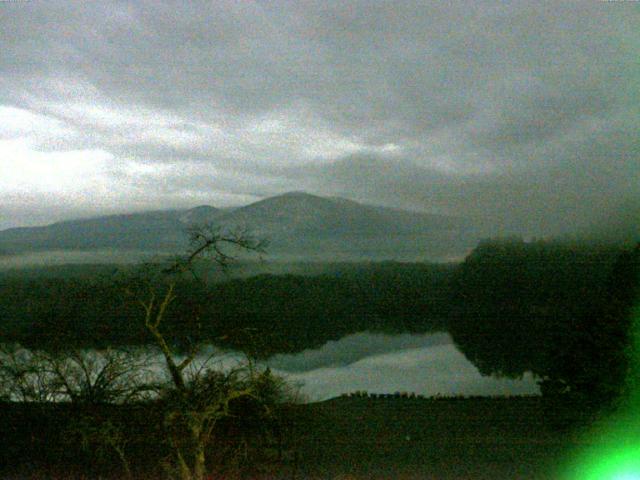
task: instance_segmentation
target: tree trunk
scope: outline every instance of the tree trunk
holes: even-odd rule
[[[200,435],[202,429],[196,426],[191,427],[191,432],[193,443],[193,480],[205,480],[206,468],[205,444]]]
[[[194,459],[194,480],[204,480],[206,472],[205,450],[203,445],[199,444],[195,446]]]
[[[178,465],[180,476],[180,480],[193,480],[193,477],[190,469],[189,468],[180,452],[178,450],[177,454],[178,460]]]

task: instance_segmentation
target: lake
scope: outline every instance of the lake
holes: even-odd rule
[[[445,333],[425,334],[389,334],[361,332],[328,342],[320,348],[307,350],[293,354],[278,354],[261,363],[299,388],[299,392],[306,401],[320,401],[356,391],[366,391],[370,393],[384,393],[405,392],[431,396],[447,396],[460,395],[471,396],[520,395],[539,394],[539,388],[534,377],[529,373],[518,379],[496,378],[481,375],[477,368],[457,349],[449,335]],[[227,369],[237,365],[243,358],[241,354],[234,352],[224,352],[210,345],[196,358],[191,367],[197,370],[205,361],[215,368]],[[162,356],[146,349],[137,351],[139,355],[144,355],[151,366],[152,377],[161,378],[165,373]]]
[[[361,332],[328,342],[320,348],[307,350],[293,354],[278,354],[264,362],[276,373],[288,379],[291,383],[299,385],[300,393],[309,401],[320,401],[358,390],[373,393],[411,392],[427,396],[444,395],[488,396],[501,395],[522,395],[539,394],[539,388],[533,375],[527,373],[520,379],[499,378],[484,376],[477,369],[457,348],[447,333],[423,334],[389,334]],[[228,366],[237,361],[238,355],[228,354],[218,360],[222,366]],[[216,353],[211,347],[208,353]]]
[[[322,348],[289,355],[277,355],[267,362],[273,369],[293,382],[301,383],[301,392],[311,401],[323,400],[358,390],[376,393],[413,392],[427,396],[440,395],[514,395],[539,394],[539,388],[532,374],[527,374],[521,379],[494,378],[481,375],[477,368],[456,348],[449,335],[444,333],[417,335],[406,334],[390,335],[375,333],[359,333],[325,344]]]

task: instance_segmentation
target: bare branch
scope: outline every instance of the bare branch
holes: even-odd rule
[[[170,274],[177,274],[186,272],[191,270],[194,263],[197,259],[207,256],[212,259],[215,264],[224,269],[228,266],[230,262],[236,259],[234,255],[226,251],[223,246],[228,246],[237,250],[264,254],[268,243],[265,239],[258,238],[251,234],[247,228],[237,227],[233,230],[225,231],[210,224],[191,226],[188,230],[190,241],[190,249],[184,257],[176,259],[163,273]]]
[[[174,293],[175,283],[171,282],[161,304],[160,305],[154,321],[154,327],[157,328],[160,324],[164,316],[166,310],[168,306],[175,298]]]

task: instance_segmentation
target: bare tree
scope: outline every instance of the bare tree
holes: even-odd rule
[[[41,403],[57,400],[57,388],[50,374],[43,367],[39,354],[23,348],[16,344],[7,345],[0,345],[0,396],[12,401],[25,402],[34,402]]]
[[[186,358],[176,361],[178,356],[169,344],[161,329],[162,323],[166,316],[167,310],[176,298],[176,285],[179,278],[188,273],[197,277],[195,266],[199,259],[207,258],[220,268],[226,269],[233,260],[238,252],[250,252],[263,253],[267,242],[251,235],[244,229],[226,232],[208,225],[190,228],[190,249],[184,256],[175,258],[170,264],[159,271],[160,275],[147,269],[143,276],[144,287],[137,299],[144,311],[144,324],[164,358],[167,370],[175,387],[179,390],[185,389],[184,371],[192,362],[202,346],[197,343],[191,347]]]
[[[40,354],[45,371],[49,373],[60,397],[67,398],[73,402],[93,404],[106,403],[127,403],[147,399],[158,390],[158,386],[153,384],[149,355],[131,351],[110,349],[89,351],[83,351],[75,349],[64,352]]]
[[[79,403],[124,403],[147,398],[158,388],[151,381],[150,363],[147,356],[127,351],[110,349],[91,351],[69,349],[53,352],[27,350],[17,345],[3,345],[0,349],[0,378],[3,396],[11,400],[26,402],[34,402],[69,401]]]
[[[250,398],[258,402],[262,400],[259,391],[265,372],[258,372],[252,362],[226,372],[207,368],[207,361],[198,369],[193,369],[195,358],[202,353],[201,343],[194,342],[185,356],[181,356],[171,344],[163,331],[163,323],[176,297],[177,280],[187,273],[198,277],[194,266],[201,258],[208,258],[217,266],[225,270],[239,252],[264,252],[266,243],[248,234],[246,230],[224,231],[205,226],[190,229],[191,247],[185,256],[176,258],[157,275],[149,276],[143,288],[135,294],[144,314],[144,326],[161,352],[170,382],[162,397],[165,407],[165,426],[173,457],[165,465],[167,472],[181,480],[201,480],[205,478],[207,467],[207,450],[211,445],[218,422],[232,415],[232,404],[242,399]]]
[[[154,403],[163,407],[165,438],[171,453],[164,465],[171,476],[184,480],[204,480],[214,457],[229,456],[231,442],[215,435],[221,434],[220,424],[235,418],[246,418],[249,412],[265,424],[273,420],[275,405],[288,398],[284,382],[256,364],[255,357],[250,355],[230,369],[212,368],[213,353],[203,361],[203,338],[198,338],[190,344],[187,352],[177,348],[167,331],[166,319],[178,295],[177,285],[187,274],[203,282],[196,265],[205,258],[223,270],[242,252],[262,253],[267,243],[248,234],[246,230],[224,231],[207,226],[190,229],[191,244],[187,253],[162,266],[145,265],[141,274],[126,290],[142,310],[142,323],[161,355],[165,378],[161,386],[154,378],[151,359],[137,352],[109,349],[84,351],[71,349],[53,352],[31,351],[15,346],[0,347],[0,396],[13,400],[42,402],[65,401],[82,404],[126,403],[154,398]],[[127,477],[132,476],[126,453],[127,440],[123,428],[109,420],[101,423],[90,417],[83,417],[72,432],[81,438],[83,445],[109,449],[119,457]],[[233,455],[247,457],[247,443],[243,437],[243,443]]]

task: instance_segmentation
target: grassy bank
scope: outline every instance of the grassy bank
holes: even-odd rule
[[[285,438],[286,447],[281,461],[263,469],[268,478],[329,479],[341,478],[489,479],[554,479],[553,471],[581,441],[580,429],[586,419],[571,405],[535,397],[518,398],[424,399],[393,399],[341,398],[319,403],[295,406],[286,414],[292,426],[287,426]],[[103,452],[102,465],[111,465],[111,469],[102,467],[92,457],[97,451],[82,451],[79,444],[71,439],[64,440],[66,430],[71,421],[71,409],[67,406],[51,406],[3,404],[0,418],[3,446],[3,478],[119,478],[118,462],[109,451]],[[127,446],[134,470],[142,478],[163,478],[154,462],[166,454],[159,440],[157,427],[161,420],[148,411],[119,407],[92,412],[97,418],[115,417],[125,421],[127,434],[132,439]],[[256,478],[258,473],[245,473],[245,478]]]

